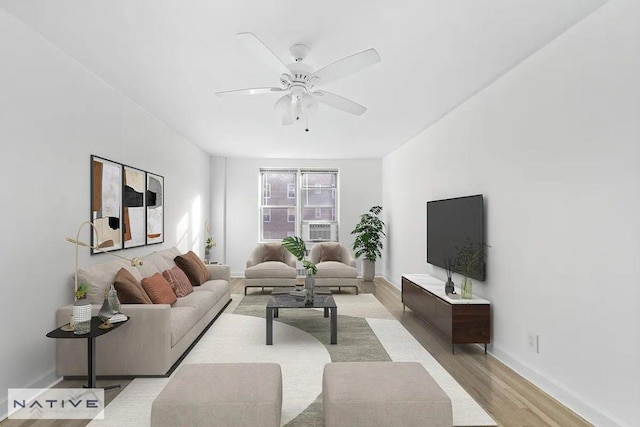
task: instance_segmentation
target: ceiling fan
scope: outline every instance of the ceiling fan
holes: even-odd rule
[[[334,81],[352,74],[379,62],[381,58],[375,49],[368,49],[339,60],[314,72],[310,67],[302,62],[310,50],[304,44],[294,44],[289,50],[295,62],[285,65],[278,56],[252,33],[245,32],[237,34],[238,38],[257,56],[281,73],[280,80],[282,87],[262,87],[216,92],[216,96],[241,95],[253,95],[278,92],[286,93],[275,102],[274,109],[282,113],[282,125],[290,125],[303,119],[307,121],[306,131],[308,131],[308,117],[318,109],[318,102],[348,113],[361,116],[366,110],[364,106],[341,96],[322,90],[315,90],[315,87]]]

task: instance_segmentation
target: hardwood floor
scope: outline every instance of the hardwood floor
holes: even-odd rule
[[[376,279],[374,284],[368,283],[363,288],[364,292],[373,293],[376,297],[461,385],[501,426],[555,426],[559,427],[590,426],[590,424],[490,355],[485,355],[482,347],[478,345],[457,345],[455,351],[455,355],[451,354],[451,346],[440,337],[435,329],[407,309],[403,312],[399,290],[383,279]]]
[[[456,354],[452,356],[450,345],[443,340],[433,328],[416,316],[408,309],[404,312],[400,298],[400,291],[383,279],[377,278],[374,283],[361,282],[361,292],[372,293],[416,339],[496,421],[501,426],[513,427],[518,426],[549,426],[560,427],[591,426],[587,422],[490,355],[484,355],[482,347],[475,345],[464,345],[456,346]],[[0,423],[0,427],[24,427],[28,426],[41,427],[82,427],[89,423],[85,420],[6,420]],[[231,282],[231,293],[241,295],[244,291],[244,279],[234,278]],[[63,380],[55,387],[79,387],[82,381]],[[104,392],[108,403],[119,393],[118,389]],[[267,294],[271,291],[254,288],[249,293]],[[131,380],[119,379],[115,381],[125,387]],[[351,293],[353,289],[345,288],[342,293]]]

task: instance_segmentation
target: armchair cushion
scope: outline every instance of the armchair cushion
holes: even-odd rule
[[[342,248],[339,243],[321,243],[320,258],[320,262],[324,262],[331,261],[341,262],[341,254]]]
[[[263,262],[275,261],[280,262],[285,262],[285,253],[286,249],[279,243],[271,243],[267,244],[264,244],[264,249]]]

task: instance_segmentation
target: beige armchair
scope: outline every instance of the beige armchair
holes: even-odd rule
[[[359,291],[356,265],[356,261],[348,249],[339,243],[336,242],[316,243],[309,252],[309,260],[317,265],[317,273],[315,277],[315,285],[319,287],[354,287],[357,295]]]
[[[280,243],[267,243],[263,244],[259,244],[252,252],[246,263],[245,276],[245,286],[244,293],[247,294],[247,288],[252,287],[291,287],[295,286],[297,274],[296,269],[296,258]]]

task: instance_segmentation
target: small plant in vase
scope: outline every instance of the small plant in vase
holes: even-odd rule
[[[490,246],[483,242],[479,243],[473,243],[468,237],[466,243],[462,248],[457,248],[457,254],[455,264],[455,270],[464,276],[461,286],[461,298],[466,299],[472,299],[472,284],[470,276],[480,273],[484,267],[484,262],[486,258],[486,251]]]
[[[452,280],[452,275],[454,271],[455,267],[455,260],[449,257],[444,259],[444,263],[445,269],[447,276],[447,281],[445,285],[445,292],[447,295],[451,294],[455,294],[454,282]]]
[[[305,242],[299,236],[288,236],[282,240],[282,245],[299,261],[301,261],[306,273],[305,284],[306,295],[305,302],[313,302],[313,295],[315,284],[315,279],[314,277],[317,272],[317,268],[314,263],[306,259],[305,258],[307,251]]]
[[[207,221],[205,225],[206,232],[207,234],[207,238],[205,242],[205,261],[208,263],[212,262],[211,261],[211,249],[216,246],[216,242],[212,239],[210,226]]]

